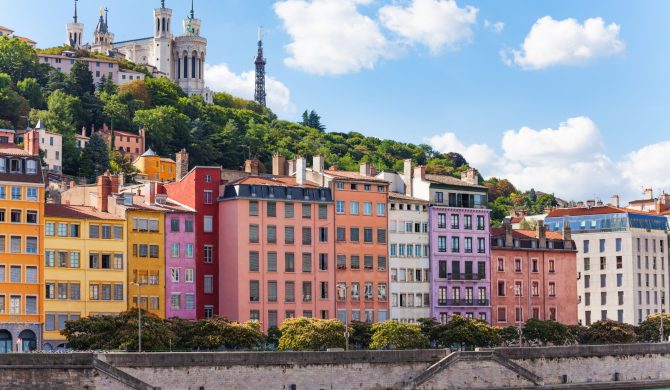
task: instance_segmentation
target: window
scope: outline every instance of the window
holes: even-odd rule
[[[386,235],[386,229],[380,228],[381,229],[377,229],[377,243],[384,244],[386,244],[387,240]]]
[[[149,245],[149,257],[154,258],[158,258],[159,256],[159,249],[158,245]]]
[[[204,216],[204,221],[203,219],[204,225],[204,232],[213,232],[213,216]]]
[[[37,237],[26,237],[26,248],[25,252],[29,254],[33,254],[37,253]]]
[[[10,219],[11,223],[21,223],[22,211],[20,210],[11,210],[10,215]]]
[[[302,230],[302,241],[303,245],[311,245],[312,243],[312,231],[311,227],[303,227]]]
[[[600,239],[599,242],[599,250],[601,253],[605,251],[606,241],[605,239]]]
[[[359,203],[356,201],[350,201],[350,208],[349,213],[352,215],[358,215],[359,213]]]
[[[259,252],[255,251],[251,251],[250,253],[249,251],[249,271],[252,272],[258,272],[259,270]]]
[[[589,253],[589,240],[584,240],[583,243],[583,253]]]
[[[213,289],[213,276],[211,275],[205,275],[204,278],[204,293],[208,294],[212,294],[214,292]]]
[[[186,219],[185,222],[185,232],[193,232],[193,220],[191,219]]]
[[[555,296],[556,294],[556,286],[555,282],[549,282],[549,296]]]
[[[350,241],[355,242],[359,242],[359,228],[355,227],[351,227],[350,230]]]
[[[339,214],[344,214],[345,212],[345,202],[340,200],[337,200],[336,203],[336,213]]]
[[[319,270],[320,270],[324,271],[328,269],[328,254],[324,253],[320,253],[319,256]]]
[[[464,240],[464,249],[465,253],[472,253],[472,238],[470,237],[465,237]]]
[[[360,256],[356,255],[351,255],[350,258],[350,265],[351,269],[360,269]]]
[[[267,257],[267,271],[270,272],[276,272],[277,270],[277,253],[275,252],[268,252]]]
[[[473,229],[472,228],[472,216],[470,215],[464,215],[464,229],[469,230]]]
[[[622,269],[623,265],[623,261],[622,256],[617,256],[616,259],[616,268],[618,269]]]
[[[11,236],[10,239],[10,252],[13,253],[21,253],[21,237],[19,236]]]
[[[323,220],[327,219],[328,213],[327,214],[328,209],[327,205],[321,204],[318,207],[318,211],[319,219]]]
[[[193,283],[194,281],[194,269],[190,268],[187,268],[185,271],[185,282],[188,283]]]
[[[286,252],[285,255],[285,272],[295,272],[295,257],[294,253],[290,252]]]
[[[312,270],[312,254],[307,252],[302,254],[302,272],[307,273],[311,272]]]
[[[385,256],[378,256],[377,258],[378,262],[377,265],[378,263],[377,269],[380,271],[385,271],[387,266],[387,260]]]
[[[286,281],[285,284],[285,301],[288,302],[295,302],[295,283],[292,281]]]
[[[211,190],[205,190],[203,194],[204,204],[212,204],[213,202],[213,194]]]
[[[319,230],[319,242],[325,243],[323,242],[328,242],[328,228],[326,227],[320,227]]]
[[[26,190],[26,196],[28,201],[37,201],[38,199],[38,192],[37,188],[29,187],[27,187]]]
[[[604,275],[600,275],[600,287],[606,287],[606,279],[607,275],[602,274]]]
[[[277,233],[276,226],[274,225],[268,225],[267,228],[267,242],[270,243],[276,243],[277,239]]]
[[[372,203],[370,202],[363,202],[363,215],[372,215]]]
[[[267,202],[266,213],[267,217],[276,217],[276,202]]]
[[[211,245],[204,245],[203,255],[203,259],[205,263],[212,263],[213,261],[213,246]]]
[[[606,257],[600,257],[600,270],[605,270],[606,268]]]
[[[447,251],[446,236],[438,236],[438,251],[441,252],[445,252]]]
[[[328,299],[328,282],[320,282],[320,298],[323,299]],[[352,284],[352,292],[353,290],[353,282]]]
[[[38,222],[38,216],[37,211],[28,210],[26,214],[26,223],[31,224],[37,224]]]
[[[376,205],[377,209],[376,214],[378,216],[384,216],[385,214],[386,208],[386,204],[384,203],[377,203]]]
[[[11,187],[11,199],[14,200],[21,200],[21,187]]]
[[[249,242],[254,243],[259,243],[259,226],[255,224],[251,224],[250,226],[249,224]]]
[[[337,227],[336,230],[336,241],[341,242],[346,241],[346,228],[341,227]]]
[[[364,228],[364,242],[367,243],[372,243],[373,241],[373,230],[370,228]]]
[[[551,273],[555,272],[555,260],[551,259],[548,262],[549,268],[549,272]]]
[[[451,252],[452,252],[456,253],[460,251],[460,244],[459,237],[452,237],[451,244]]]
[[[275,281],[268,281],[267,284],[267,298],[268,302],[276,302],[277,300],[277,282]]]
[[[435,196],[436,203],[444,203],[444,196],[443,192],[437,192],[436,191]]]
[[[307,219],[311,218],[311,205],[309,204],[303,203],[302,206],[302,218]]]
[[[284,213],[286,218],[293,218],[294,216],[294,204],[292,203],[285,203],[284,206]]]
[[[170,249],[171,253],[171,257],[175,258],[179,257],[180,251],[180,244],[178,243],[171,243],[171,247]]]
[[[258,201],[249,201],[249,216],[258,216]]]

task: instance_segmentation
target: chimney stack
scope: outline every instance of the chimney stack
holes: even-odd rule
[[[653,195],[653,189],[651,188],[646,188],[644,191],[644,199],[647,200],[651,200],[654,198]]]
[[[98,177],[97,182],[97,207],[98,211],[104,212],[108,212],[108,196],[112,193],[111,188],[112,190],[111,174],[107,171],[102,175]]]
[[[288,169],[288,176],[293,176],[296,172],[296,159],[292,159],[287,162]]]
[[[180,150],[182,151],[176,153],[176,181],[181,180],[188,172],[189,160],[189,156],[188,152],[184,149]]]
[[[513,247],[513,232],[511,223],[509,219],[505,218],[503,221],[503,225],[505,232],[505,246],[508,247]]]
[[[250,159],[245,161],[245,166],[244,171],[252,175],[258,175],[259,173],[259,160],[255,159]]]
[[[412,159],[405,159],[403,165],[403,176],[402,178],[405,185],[405,195],[409,196],[413,196],[413,192],[412,173],[413,175],[412,166]]]
[[[114,175],[110,175],[110,194],[114,194],[119,193],[119,175],[117,174],[112,174]]]
[[[544,221],[540,220],[536,220],[536,228],[537,236],[539,241],[538,246],[540,248],[546,248],[546,228],[544,225]]]
[[[564,221],[563,229],[562,234],[563,232],[564,248],[567,249],[573,249],[573,244],[571,234],[571,229],[567,220]]]
[[[32,155],[35,156],[39,155],[39,132],[36,130],[30,130],[25,133],[24,138],[24,150],[25,150]]]
[[[425,166],[418,166],[414,168],[414,177],[420,178],[421,180],[425,180]]]
[[[610,205],[614,207],[619,207],[619,203],[620,199],[618,195],[617,196],[616,194],[611,197]]]
[[[587,207],[589,207],[590,208],[595,206],[596,204],[595,200],[588,200],[586,201]]]
[[[360,175],[368,177],[374,176],[374,168],[373,168],[371,163],[367,162],[360,164],[360,168],[359,171]]]
[[[86,136],[86,127],[84,126],[82,126],[81,132],[81,136],[85,138]]]
[[[461,181],[467,182],[467,183],[475,185],[479,185],[479,176],[478,171],[474,168],[470,168],[465,171],[461,173]]]
[[[156,203],[156,194],[157,190],[156,186],[156,182],[150,181],[144,183],[144,189],[145,203],[152,205]]]
[[[306,179],[306,161],[304,157],[298,157],[296,160],[296,182],[298,185],[302,185],[305,183]]]
[[[275,176],[286,176],[286,158],[283,156],[278,154],[274,154],[272,158],[272,174]]]
[[[314,172],[319,173],[323,173],[324,171],[324,157],[320,155],[317,155],[313,156],[313,161],[312,168]]]

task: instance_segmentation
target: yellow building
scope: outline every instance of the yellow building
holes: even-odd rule
[[[96,315],[121,313],[127,309],[127,232],[125,220],[107,212],[99,211],[92,207],[55,204],[46,204],[45,209],[45,243],[44,274],[45,275],[43,349],[48,350],[63,346],[65,338],[59,333],[65,327],[65,321]]]
[[[141,174],[145,176],[149,180],[153,180],[163,182],[170,181],[174,181],[176,176],[176,165],[175,161],[169,158],[162,158],[149,148],[148,150],[133,162],[133,166],[138,169]]]
[[[18,350],[26,351],[37,349],[41,344],[42,301],[41,286],[44,280],[42,271],[44,200],[44,185],[39,158],[12,144],[4,144],[0,149],[0,354]]]

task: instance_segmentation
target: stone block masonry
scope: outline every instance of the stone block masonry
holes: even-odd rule
[[[470,352],[451,352],[444,350],[326,352],[258,352],[192,353],[26,354],[18,353],[0,355],[0,389],[176,389],[296,389],[506,389],[632,389],[670,386],[670,344],[632,344],[628,345],[528,348],[503,348]]]

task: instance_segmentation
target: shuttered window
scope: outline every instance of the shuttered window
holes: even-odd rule
[[[303,253],[302,256],[302,272],[304,272],[308,273],[312,271],[312,254],[310,253]]]
[[[252,243],[258,243],[259,241],[259,226],[254,224],[250,225],[249,226],[249,241]]]
[[[26,283],[37,283],[37,267],[31,266],[27,266],[26,269]]]
[[[258,202],[256,201],[250,201],[249,204],[249,215],[252,216],[258,216]]]
[[[123,301],[124,299],[123,294],[123,284],[115,284],[114,287],[114,300],[117,301]]]
[[[268,297],[268,301],[271,302],[276,302],[277,300],[277,282],[275,281],[268,281],[268,293],[267,291]]]
[[[286,252],[288,253],[285,253],[285,272],[294,272],[295,270],[295,266],[294,261],[295,263],[295,258],[294,253],[290,252]]]
[[[275,225],[268,225],[267,228],[267,242],[270,243],[276,243],[277,239],[277,230]]]
[[[285,243],[288,244],[292,244],[295,242],[294,233],[294,227],[292,226],[286,226],[284,227],[285,233],[284,231],[285,239]]]
[[[327,219],[327,205],[322,204],[318,206],[319,218],[320,219]]]
[[[267,271],[270,272],[276,272],[277,270],[277,253],[275,252],[268,252],[267,257]]]
[[[337,269],[345,269],[347,268],[346,263],[346,255],[337,254]]]
[[[302,241],[303,245],[311,245],[312,241],[312,232],[311,227],[303,227],[302,230]]]
[[[379,271],[383,271],[386,270],[387,264],[387,260],[385,256],[378,256],[378,269]]]
[[[352,270],[353,269],[360,269],[360,256],[356,255],[351,255],[350,260]]]
[[[302,204],[302,217],[307,219],[311,218],[311,204]]]
[[[284,208],[284,213],[286,218],[293,218],[294,216],[294,204],[292,203],[285,203]]]
[[[295,283],[292,281],[289,281],[285,282],[285,298],[286,302],[294,302],[295,300]]]
[[[21,237],[19,236],[12,236],[10,239],[10,249],[11,253],[21,253]]]
[[[259,270],[259,252],[253,251],[249,253],[249,270],[252,272],[258,272]]]
[[[269,217],[276,217],[276,202],[268,202],[267,205],[267,210],[266,210],[268,218]]]
[[[26,296],[26,314],[37,314],[37,297],[33,296]]]
[[[255,280],[251,280],[253,281],[250,281],[250,301],[254,302],[258,302],[260,293],[259,292],[259,281]]]
[[[364,268],[367,269],[372,269],[373,267],[373,256],[366,256],[368,255],[364,256]]]
[[[70,286],[70,300],[80,300],[80,284],[78,283],[71,283]]]
[[[21,281],[21,267],[19,266],[10,266],[10,282],[13,283],[20,283]]]
[[[312,298],[312,283],[309,281],[302,281],[302,286],[303,302],[311,302]]]
[[[377,229],[377,242],[381,244],[386,244],[387,240],[386,237],[386,229]]]

